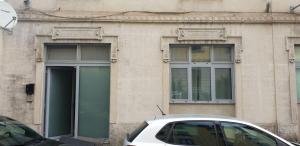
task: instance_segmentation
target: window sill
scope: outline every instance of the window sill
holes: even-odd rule
[[[186,101],[180,100],[182,101],[174,100],[170,100],[170,104],[235,104],[235,101],[233,100],[224,100],[208,101]]]

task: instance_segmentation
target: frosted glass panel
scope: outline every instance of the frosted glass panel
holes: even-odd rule
[[[206,100],[211,100],[211,73],[210,68],[202,68],[198,67],[200,68],[192,68],[192,90],[193,100],[199,101],[197,100],[204,101],[202,100],[208,101]]]
[[[188,82],[187,73],[187,69],[183,68],[174,68],[170,71],[172,72],[172,94],[171,92],[172,99],[188,99]]]
[[[210,46],[200,45],[193,45],[192,48],[192,62],[210,62]]]
[[[231,50],[232,49],[228,46],[214,46],[213,55],[214,53],[213,57],[214,55],[214,61],[222,61],[220,62],[224,61],[228,62],[232,61],[231,57],[232,59],[231,53],[232,55]]]
[[[171,61],[183,61],[187,62],[188,60],[188,46],[184,46],[180,45],[182,46],[171,46],[170,53],[171,51]]]
[[[81,45],[81,60],[88,61],[88,60],[93,61],[93,60],[97,61],[95,60],[109,61],[110,57],[110,49],[109,45],[94,45],[90,44],[92,45]]]
[[[50,60],[76,60],[76,50],[77,46],[75,45],[48,45],[47,48],[47,59]]]
[[[231,70],[230,68],[219,68],[215,69],[215,78],[216,94],[216,98],[219,99],[232,99],[232,92]]]
[[[108,138],[109,128],[109,108],[110,86],[110,67],[80,67],[80,71],[79,93],[79,107],[78,132],[78,136],[93,138]]]

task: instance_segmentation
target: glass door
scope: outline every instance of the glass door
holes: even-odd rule
[[[71,67],[47,67],[47,77],[46,110],[46,120],[45,118],[46,124],[45,131],[46,137],[49,137],[53,138],[68,135],[69,136],[73,135],[73,125],[74,104],[75,73],[75,68]]]

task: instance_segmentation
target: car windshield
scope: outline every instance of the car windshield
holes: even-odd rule
[[[31,143],[31,142],[43,139],[44,138],[31,129],[27,127],[19,122],[9,118],[0,118],[0,146],[10,146],[25,145]]]

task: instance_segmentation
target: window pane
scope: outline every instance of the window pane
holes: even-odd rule
[[[110,57],[110,49],[109,45],[81,45],[81,60],[86,60],[84,61],[89,60],[91,61],[96,60],[109,61]]]
[[[227,123],[223,122],[225,123],[221,123],[221,127],[223,132],[224,132],[225,138],[227,145],[234,146],[277,146],[277,143],[275,139],[274,139],[269,135],[268,134],[258,130],[246,125],[231,123]]]
[[[76,60],[77,53],[76,50],[77,46],[75,45],[48,45],[47,48],[47,59],[50,60]]]
[[[300,100],[300,68],[297,68],[296,71],[296,76],[297,90],[297,96],[299,102]]]
[[[192,62],[210,62],[210,46],[204,45],[192,45]]]
[[[232,90],[231,73],[231,69],[229,68],[216,68],[215,71],[215,78],[216,94],[216,98],[219,99],[232,99]]]
[[[214,124],[210,122],[181,122],[175,124],[173,132],[173,137],[170,138],[170,143],[177,145],[188,145],[207,146],[217,146],[217,139]]]
[[[214,55],[214,61],[225,61],[229,62],[232,61],[232,57],[231,48],[229,46],[225,46],[217,45],[218,46],[214,46],[213,57]]]
[[[211,100],[211,72],[210,68],[192,68],[192,92],[193,100]]]
[[[300,45],[296,45],[295,48],[295,59],[296,61],[300,61]]]
[[[173,68],[171,69],[172,75],[172,91],[171,95],[172,99],[188,99],[188,86],[187,73],[187,69],[179,68]]]
[[[170,50],[171,54],[171,61],[183,61],[187,62],[188,60],[188,46],[184,46],[180,45],[176,46],[172,45]]]

